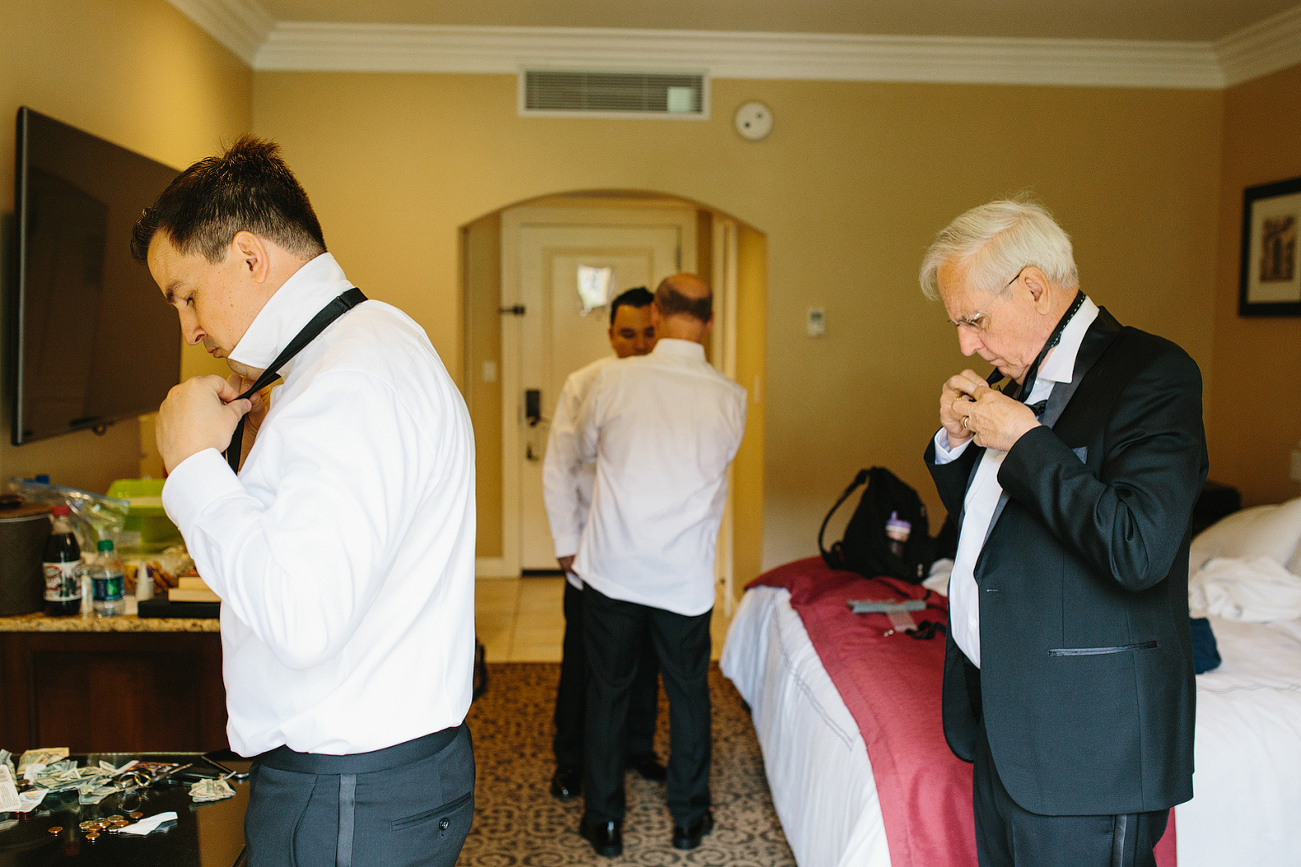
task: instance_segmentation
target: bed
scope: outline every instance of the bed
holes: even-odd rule
[[[847,584],[854,576],[829,572],[816,558],[786,565],[786,586],[753,585],[746,593],[731,624],[721,659],[722,668],[751,708],[776,809],[800,867],[975,867],[971,827],[969,766],[945,764],[938,706],[942,639],[916,643],[898,635],[883,643],[881,615],[868,615],[849,627],[805,604],[810,593],[871,595],[864,585]],[[1295,866],[1301,846],[1301,576],[1301,498],[1281,505],[1244,509],[1194,539],[1189,603],[1209,619],[1223,663],[1199,677],[1193,800],[1176,808],[1171,830],[1158,853],[1160,867],[1220,867],[1227,864]],[[852,684],[842,697],[818,652],[827,654],[838,673],[845,663],[831,658],[851,647],[860,685],[899,667],[900,652],[908,653],[910,694],[870,716]],[[881,749],[878,723],[891,724],[901,715],[917,730],[904,756]],[[926,754],[909,776],[900,766],[917,751]],[[947,584],[943,565],[926,583],[937,591]],[[916,620],[947,606],[933,596]],[[792,605],[792,592],[806,611],[803,619]],[[808,576],[792,584],[790,569]],[[874,773],[867,740],[880,765]]]

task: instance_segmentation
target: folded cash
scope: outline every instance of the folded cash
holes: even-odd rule
[[[104,774],[97,768],[76,768],[74,762],[60,762],[50,766],[32,778],[33,785],[54,792],[60,792],[74,789],[79,789],[86,784],[103,778]]]
[[[231,797],[235,794],[235,790],[223,779],[206,779],[195,782],[190,788],[189,793],[194,802],[208,802],[220,800]]]
[[[46,766],[67,758],[70,749],[64,747],[36,749],[25,751],[20,757],[17,770],[19,776],[26,776],[29,766],[36,765]]]
[[[88,783],[78,788],[78,800],[80,805],[91,805],[99,803],[106,797],[119,791],[116,786],[102,786],[95,783]]]

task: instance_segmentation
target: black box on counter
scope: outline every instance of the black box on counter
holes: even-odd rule
[[[220,602],[172,602],[163,596],[138,602],[138,617],[143,618],[211,619],[219,618]]]

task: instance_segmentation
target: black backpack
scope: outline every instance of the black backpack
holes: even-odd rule
[[[856,572],[867,577],[887,576],[918,584],[926,577],[934,560],[934,543],[930,536],[926,509],[916,491],[884,467],[874,467],[869,470],[860,470],[852,484],[842,494],[824,520],[818,536],[819,551],[829,568]],[[823,546],[823,537],[830,518],[845,500],[866,481],[868,485],[846,527],[843,539],[826,550]],[[896,537],[892,539],[887,532],[888,522]]]

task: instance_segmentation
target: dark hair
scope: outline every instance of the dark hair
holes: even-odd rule
[[[613,299],[610,308],[610,323],[613,327],[618,308],[622,306],[628,306],[636,308],[643,308],[653,303],[654,297],[645,286],[628,289]]]
[[[212,264],[222,261],[234,236],[241,231],[250,232],[304,258],[312,258],[326,251],[321,227],[306,194],[282,158],[277,143],[245,134],[221,156],[208,157],[188,167],[164,190],[152,207],[145,209],[132,231],[131,252],[135,259],[145,262],[150,244],[157,232],[163,231],[183,255],[201,254]]]
[[[709,322],[712,316],[712,293],[698,298],[691,298],[678,291],[671,283],[672,278],[666,278],[657,288],[654,299],[661,316],[666,317],[682,314],[688,315],[702,322]]]

